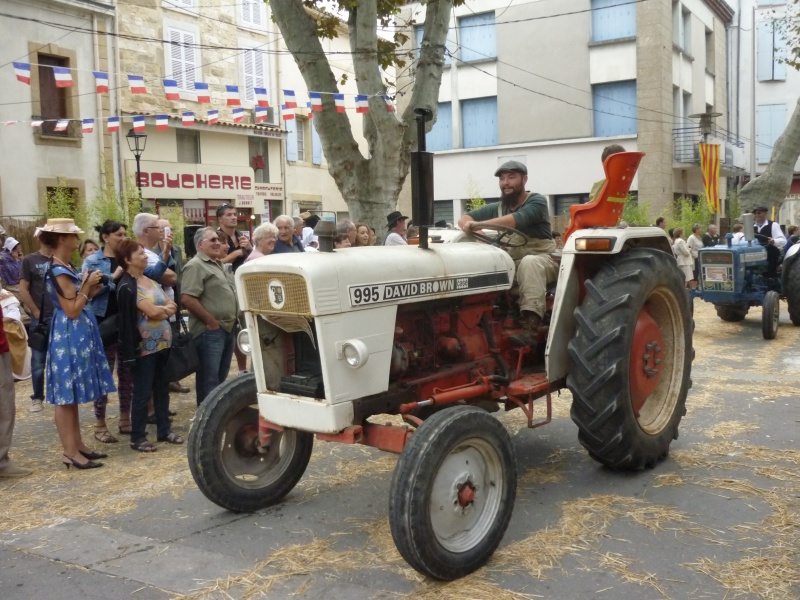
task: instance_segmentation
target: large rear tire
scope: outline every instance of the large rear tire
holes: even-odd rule
[[[716,312],[720,319],[727,322],[739,322],[745,319],[750,307],[746,304],[741,305],[715,304]]]
[[[787,301],[789,317],[794,326],[800,326],[800,261],[796,258],[790,262],[785,262],[783,268],[786,272],[784,280],[785,286],[784,293]]]
[[[567,384],[573,395],[571,415],[579,430],[579,440],[594,459],[611,468],[621,470],[638,470],[651,467],[667,456],[671,442],[678,437],[678,426],[684,413],[693,356],[691,307],[683,276],[672,257],[660,251],[635,249],[611,258],[592,279],[585,282],[586,296],[582,305],[575,310],[576,334],[568,346],[572,364]]]
[[[271,432],[271,442],[268,448],[260,448],[258,431],[259,417],[255,376],[247,374],[225,382],[213,390],[198,409],[188,440],[188,459],[190,470],[200,490],[209,500],[226,509],[237,512],[251,512],[265,508],[282,500],[295,486],[302,476],[309,462],[313,445],[313,434],[290,429]]]
[[[770,340],[776,338],[779,325],[780,303],[780,297],[777,291],[768,291],[765,295],[763,302],[762,317],[762,332],[764,339]]]
[[[475,407],[456,407],[434,414],[417,429],[402,452],[394,472],[390,490],[389,516],[392,535],[399,552],[410,565],[422,574],[441,580],[453,580],[467,575],[486,563],[502,540],[512,514],[516,491],[516,462],[510,438],[506,429],[497,419]]]

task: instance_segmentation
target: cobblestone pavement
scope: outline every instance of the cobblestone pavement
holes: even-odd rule
[[[598,466],[578,444],[576,429],[569,418],[570,395],[565,392],[555,399],[553,424],[529,431],[518,410],[501,416],[513,435],[520,477],[515,511],[501,547],[487,566],[463,580],[445,584],[425,579],[407,566],[393,546],[387,516],[389,485],[396,457],[367,448],[317,442],[307,474],[282,504],[254,514],[232,514],[207,501],[195,486],[187,466],[185,448],[158,443],[158,453],[147,455],[131,451],[124,435],[118,444],[101,446],[110,454],[103,469],[85,472],[63,469],[50,406],[40,413],[28,413],[29,384],[17,385],[18,418],[11,458],[36,470],[30,478],[0,481],[0,594],[4,600],[53,597],[70,598],[324,598],[521,599],[525,598],[672,599],[768,598],[774,600],[800,598],[800,450],[797,443],[800,418],[800,328],[793,328],[784,313],[777,340],[763,341],[758,307],[740,324],[718,321],[710,304],[696,303],[695,361],[687,414],[668,460],[649,472],[616,474]],[[190,394],[173,396],[176,431],[186,436],[194,410],[193,381]],[[85,437],[91,439],[92,407],[80,408]],[[109,425],[116,434],[117,404],[111,399]]]

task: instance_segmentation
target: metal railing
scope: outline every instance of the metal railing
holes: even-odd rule
[[[673,135],[674,161],[682,163],[700,163],[700,158],[697,144],[703,140],[703,134],[699,125],[690,127],[674,128]],[[728,144],[741,148],[745,147],[743,141],[736,136],[722,130],[712,129],[709,133],[709,138],[724,141],[726,147]],[[721,153],[721,160],[724,161],[726,156],[724,152]]]

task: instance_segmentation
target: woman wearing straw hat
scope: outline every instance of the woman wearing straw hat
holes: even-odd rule
[[[103,463],[93,461],[108,456],[93,451],[84,444],[80,430],[78,404],[92,402],[104,394],[116,391],[105,355],[95,316],[87,307],[89,300],[102,288],[100,271],[85,272],[82,277],[69,262],[79,245],[78,235],[83,233],[71,219],[49,219],[40,234],[42,241],[53,248],[52,267],[45,282],[53,305],[46,369],[47,400],[55,405],[55,422],[63,447],[62,464],[80,469],[99,468]]]

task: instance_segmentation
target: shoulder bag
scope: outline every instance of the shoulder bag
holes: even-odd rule
[[[177,335],[173,338],[170,352],[166,367],[167,380],[171,382],[179,380],[197,371],[199,364],[199,360],[195,342],[189,333],[185,321],[179,313],[178,315],[179,329]]]

